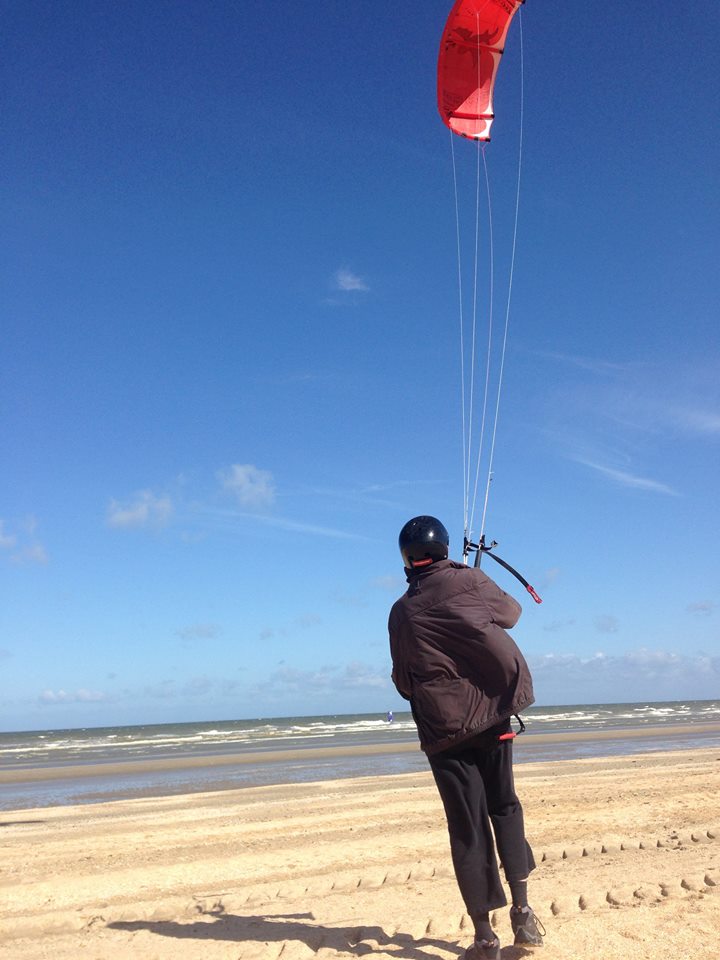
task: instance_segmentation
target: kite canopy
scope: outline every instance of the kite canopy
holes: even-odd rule
[[[524,0],[456,0],[446,23],[441,42],[438,65],[438,108],[444,123],[455,133],[471,139],[486,141],[490,140],[490,129],[494,115],[492,101],[495,78],[511,20],[516,11]]]

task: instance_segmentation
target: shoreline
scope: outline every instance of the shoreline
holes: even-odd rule
[[[300,763],[320,760],[347,759],[410,753],[421,753],[417,740],[390,743],[362,744],[319,747],[302,747],[278,750],[257,750],[240,753],[223,753],[195,756],[189,755],[109,761],[92,761],[63,765],[31,766],[0,769],[0,784],[28,784],[65,779],[81,779],[197,770],[277,763]],[[560,733],[524,734],[514,741],[517,754],[515,761],[521,764],[533,762],[532,757],[525,758],[523,754],[537,746],[551,747],[566,744],[583,744],[648,740],[668,740],[716,735],[720,737],[720,721],[691,724],[654,725],[642,728],[618,728]],[[672,743],[665,750],[673,750]]]

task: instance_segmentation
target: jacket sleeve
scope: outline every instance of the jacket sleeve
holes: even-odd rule
[[[393,667],[391,677],[394,685],[400,696],[409,701],[411,692],[408,685],[403,677],[405,671],[402,668],[401,659],[399,653],[399,641],[398,634],[393,625],[393,618],[391,613],[388,625],[391,655]]]
[[[394,667],[391,675],[394,684],[397,691],[403,699],[410,700],[410,693],[405,691],[402,684],[400,682],[399,677],[397,672]]]
[[[491,613],[494,622],[504,629],[512,628],[518,621],[522,612],[522,607],[514,598],[505,592],[486,575],[480,587],[484,599]]]

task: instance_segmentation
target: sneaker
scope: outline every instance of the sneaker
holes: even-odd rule
[[[514,941],[515,945],[529,944],[538,946],[543,944],[543,938],[546,929],[530,907],[511,908],[510,917],[512,929],[515,936]]]
[[[501,960],[500,942],[497,937],[492,940],[488,940],[474,941],[472,945],[467,949],[464,956],[464,960]]]

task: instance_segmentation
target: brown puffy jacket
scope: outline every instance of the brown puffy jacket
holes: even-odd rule
[[[512,627],[519,618],[522,607],[480,570],[449,560],[442,560],[420,571],[409,571],[407,592],[393,605],[388,623],[393,664],[392,679],[399,693],[409,701],[419,734],[421,747],[428,755],[446,750],[518,713],[534,701],[531,674],[522,653],[504,628]]]

